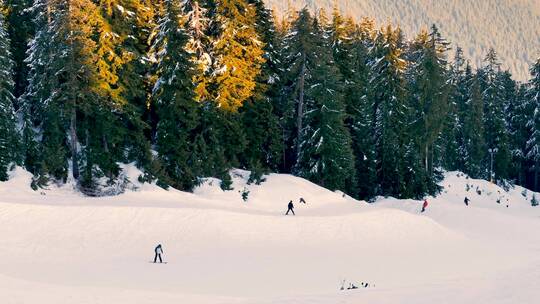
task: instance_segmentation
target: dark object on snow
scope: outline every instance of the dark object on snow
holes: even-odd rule
[[[299,201],[301,203],[306,204],[308,203],[304,200],[305,199],[301,197]]]
[[[426,200],[425,200],[422,207],[421,213],[425,212],[426,209],[428,205],[428,201]]]
[[[499,198],[495,201],[499,204],[501,203],[501,202],[500,198]]]
[[[349,290],[354,289],[358,289],[358,287],[351,283],[350,283],[349,287],[347,289]]]
[[[295,215],[293,208],[294,210],[294,206],[292,200],[288,203],[288,209],[285,215],[288,215],[290,211],[291,212],[292,212],[293,215]]]
[[[155,249],[155,254],[154,263],[156,263],[158,258],[159,258],[160,263],[163,263],[161,255],[163,254],[163,251],[161,243],[160,245],[159,243]]]
[[[468,206],[470,201],[467,196],[466,198],[465,196],[464,202],[466,206]]]
[[[241,193],[242,200],[245,202],[247,202],[250,191],[246,188],[245,187],[242,191],[238,191]]]

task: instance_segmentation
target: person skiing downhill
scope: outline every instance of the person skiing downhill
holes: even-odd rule
[[[425,212],[426,209],[428,205],[428,201],[426,200],[425,199],[422,207],[421,213]]]
[[[292,200],[288,203],[288,209],[286,213],[287,216],[290,213],[288,212],[292,212],[293,215],[295,215],[295,213],[293,209],[294,209],[294,206]]]
[[[464,202],[466,206],[468,206],[470,201],[467,196],[466,198],[465,196]]]
[[[159,258],[160,263],[163,263],[161,255],[163,254],[163,251],[161,243],[160,245],[159,243],[155,249],[155,254],[154,263],[156,263],[158,258]]]

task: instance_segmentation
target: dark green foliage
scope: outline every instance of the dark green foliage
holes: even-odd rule
[[[354,171],[354,157],[352,153],[350,136],[344,124],[345,110],[342,99],[341,76],[338,69],[334,65],[326,34],[315,21],[313,29],[315,39],[314,52],[310,55],[314,58],[310,77],[306,79],[305,104],[305,114],[303,126],[300,136],[300,142],[298,160],[294,170],[297,174],[332,190],[355,191],[346,187],[356,186]]]
[[[484,101],[484,136],[487,149],[494,151],[494,159],[493,172],[491,172],[491,167],[490,160],[484,161],[488,166],[484,167],[487,173],[486,177],[499,179],[503,179],[507,178],[510,159],[510,150],[508,144],[508,137],[505,118],[504,107],[505,103],[504,94],[503,73],[501,72],[500,65],[495,51],[491,49],[488,53],[485,60],[486,64],[484,68],[479,71],[479,77],[481,89],[483,93],[482,97]],[[490,172],[493,176],[489,176]]]
[[[262,0],[159,0],[5,0],[7,29],[0,43],[0,180],[6,180],[9,163],[22,163],[34,176],[32,188],[73,180],[85,195],[121,194],[126,183],[121,164],[134,163],[143,170],[140,182],[156,182],[160,187],[192,190],[204,176],[219,178],[223,189],[231,190],[230,168],[238,167],[252,171],[248,183],[263,183],[265,174],[274,171],[297,174],[330,189],[344,191],[355,197],[370,200],[380,194],[413,199],[438,192],[441,169],[459,170],[477,178],[488,178],[491,166],[489,149],[493,149],[493,170],[497,182],[506,186],[510,180],[537,190],[540,172],[538,89],[539,62],[532,67],[532,80],[522,85],[501,69],[494,51],[490,51],[481,70],[472,70],[459,48],[451,65],[447,63],[448,46],[435,26],[409,43],[400,29],[389,26],[379,29],[367,18],[358,23],[334,10],[331,21],[322,12],[316,18],[307,10],[292,12],[278,24]]]
[[[527,158],[532,162],[534,173],[533,180],[534,190],[538,192],[540,173],[540,58],[531,68],[531,74],[532,78],[529,84],[529,88],[526,94],[529,105],[527,106],[531,113],[526,126],[530,129],[530,136],[527,142]]]
[[[345,20],[336,9],[333,14],[333,20],[330,26],[331,42],[334,58],[343,78],[343,101],[345,105],[345,122],[351,137],[351,146],[355,160],[355,173],[357,181],[354,186],[347,186],[353,190],[352,196],[356,193],[359,198],[368,199],[375,195],[376,178],[375,173],[375,157],[373,127],[373,101],[369,96],[369,85],[370,71],[368,65],[369,58],[368,53],[373,44],[370,34],[372,30],[369,23],[362,23],[358,29],[351,21]]]
[[[436,181],[434,175],[437,164],[436,154],[440,153],[436,144],[440,139],[441,133],[445,127],[445,119],[440,119],[447,116],[450,108],[448,96],[449,92],[446,57],[446,53],[448,49],[448,44],[442,37],[435,25],[429,33],[422,32],[412,44],[411,62],[411,69],[408,73],[413,75],[409,80],[410,116],[410,135],[416,145],[417,152],[421,157],[421,162],[415,155],[406,168],[406,172],[414,172],[416,178],[423,175],[424,179],[422,187],[414,193],[424,193],[433,188]],[[424,173],[418,171],[423,167]],[[407,150],[412,149],[410,145]]]
[[[403,193],[405,182],[403,174],[405,147],[405,132],[407,128],[407,119],[409,109],[406,104],[405,61],[402,56],[402,51],[399,47],[400,41],[400,32],[388,26],[384,31],[379,33],[371,52],[370,72],[371,74],[369,98],[372,98],[374,116],[372,126],[373,130],[376,165],[376,173],[378,186],[375,194],[386,196],[390,195],[399,196]]]
[[[244,103],[240,111],[242,115],[242,120],[246,141],[246,146],[243,152],[241,152],[241,163],[244,167],[253,169],[261,167],[272,170],[277,170],[282,159],[283,146],[279,121],[274,109],[272,102],[275,98],[275,92],[279,89],[278,82],[280,72],[278,68],[279,64],[278,53],[275,47],[277,43],[276,31],[271,12],[265,7],[263,1],[250,1],[255,6],[256,20],[256,29],[264,45],[263,49],[265,61],[261,72],[256,79],[256,85],[254,93],[252,97]]]
[[[465,107],[465,114],[463,118],[463,145],[460,151],[463,158],[464,168],[464,172],[475,178],[481,178],[483,171],[483,163],[487,152],[484,144],[483,129],[484,128],[483,121],[484,109],[480,86],[478,78],[472,75],[468,67],[466,74],[466,82],[468,90],[468,98]]]
[[[0,181],[4,181],[8,179],[7,173],[9,164],[18,160],[18,155],[20,151],[18,134],[15,125],[16,122],[14,106],[13,104],[14,100],[13,92],[14,88],[13,71],[14,66],[10,50],[10,42],[4,22],[4,17],[0,13]]]
[[[181,27],[179,17],[182,10],[177,1],[164,1],[164,15],[160,21],[156,41],[154,45],[155,51],[158,55],[157,74],[158,78],[152,94],[152,98],[157,110],[158,121],[156,139],[156,150],[163,165],[166,181],[172,186],[181,190],[191,190],[197,183],[197,178],[201,172],[193,171],[196,167],[194,163],[198,162],[192,143],[194,139],[193,130],[197,127],[198,121],[193,82],[194,67],[192,61],[191,54],[186,51],[186,47],[189,38]]]
[[[13,55],[14,66],[13,75],[15,84],[13,94],[17,98],[23,94],[28,84],[28,67],[25,63],[26,53],[28,42],[34,34],[34,24],[32,21],[32,12],[33,0],[4,0],[3,3],[7,10],[6,15],[6,20],[11,46],[10,50]]]

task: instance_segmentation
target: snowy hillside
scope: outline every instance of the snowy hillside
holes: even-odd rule
[[[540,56],[540,0],[483,0],[479,1],[459,0],[442,1],[436,0],[338,0],[342,10],[358,19],[364,16],[374,17],[379,24],[389,21],[402,26],[410,38],[422,28],[435,23],[439,26],[442,32],[453,44],[462,46],[467,57],[472,59],[473,63],[480,64],[490,47],[494,47],[499,54],[506,68],[509,68],[518,80],[528,79],[530,75],[528,71],[530,64]],[[300,0],[296,1],[278,0],[266,0],[269,6],[274,8],[278,13],[286,11],[289,2],[298,7],[302,7],[307,4],[311,8],[320,8],[331,9],[335,0]]]
[[[374,205],[356,201],[341,194],[331,192],[302,179],[288,175],[271,174],[260,186],[246,184],[248,172],[232,170],[234,191],[221,192],[218,180],[209,179],[192,194],[134,183],[138,189],[119,196],[95,199],[84,197],[67,187],[34,192],[28,186],[31,176],[18,168],[8,182],[0,183],[0,293],[3,303],[213,303],[329,303],[537,303],[539,298],[540,270],[540,209],[529,206],[532,195],[519,187],[508,192],[485,181],[472,180],[456,173],[449,173],[441,184],[446,188],[439,198],[431,199],[426,213],[419,214],[421,202],[380,198]],[[153,250],[157,243],[163,244],[165,264],[152,264]],[[357,284],[368,282],[369,288],[339,291],[342,281]],[[296,216],[283,216],[288,200],[295,200]],[[137,171],[132,169],[129,174],[132,181],[136,181]],[[467,208],[462,201],[466,195],[472,200]],[[307,201],[306,205],[297,203],[301,196]],[[240,194],[249,191],[246,203]]]

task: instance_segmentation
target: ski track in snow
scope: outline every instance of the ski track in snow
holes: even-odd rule
[[[85,198],[68,186],[35,192],[29,188],[30,174],[17,168],[8,182],[0,183],[0,303],[181,303],[284,304],[378,303],[537,303],[540,293],[540,208],[530,207],[531,191],[523,195],[520,186],[507,192],[485,181],[468,179],[456,173],[448,173],[442,184],[445,190],[436,198],[428,198],[430,204],[424,214],[419,214],[422,201],[381,198],[374,204],[356,201],[339,193],[333,193],[302,179],[287,175],[271,174],[261,186],[245,184],[249,173],[239,170],[232,170],[234,191],[221,192],[218,180],[209,179],[192,194],[174,190],[166,191],[154,185],[133,183],[140,189],[116,197],[100,198]],[[338,291],[343,279],[356,284],[369,281],[371,287],[348,291]],[[165,265],[153,265],[153,249],[157,243],[163,244]],[[292,199],[295,203],[296,216],[284,216],[287,202]],[[131,181],[137,181],[138,170],[127,166]],[[250,191],[248,201],[243,203],[240,192],[245,188]],[[472,200],[467,208],[462,201],[466,195]],[[297,203],[300,197],[306,198],[307,205]],[[477,185],[482,195],[476,193]]]

